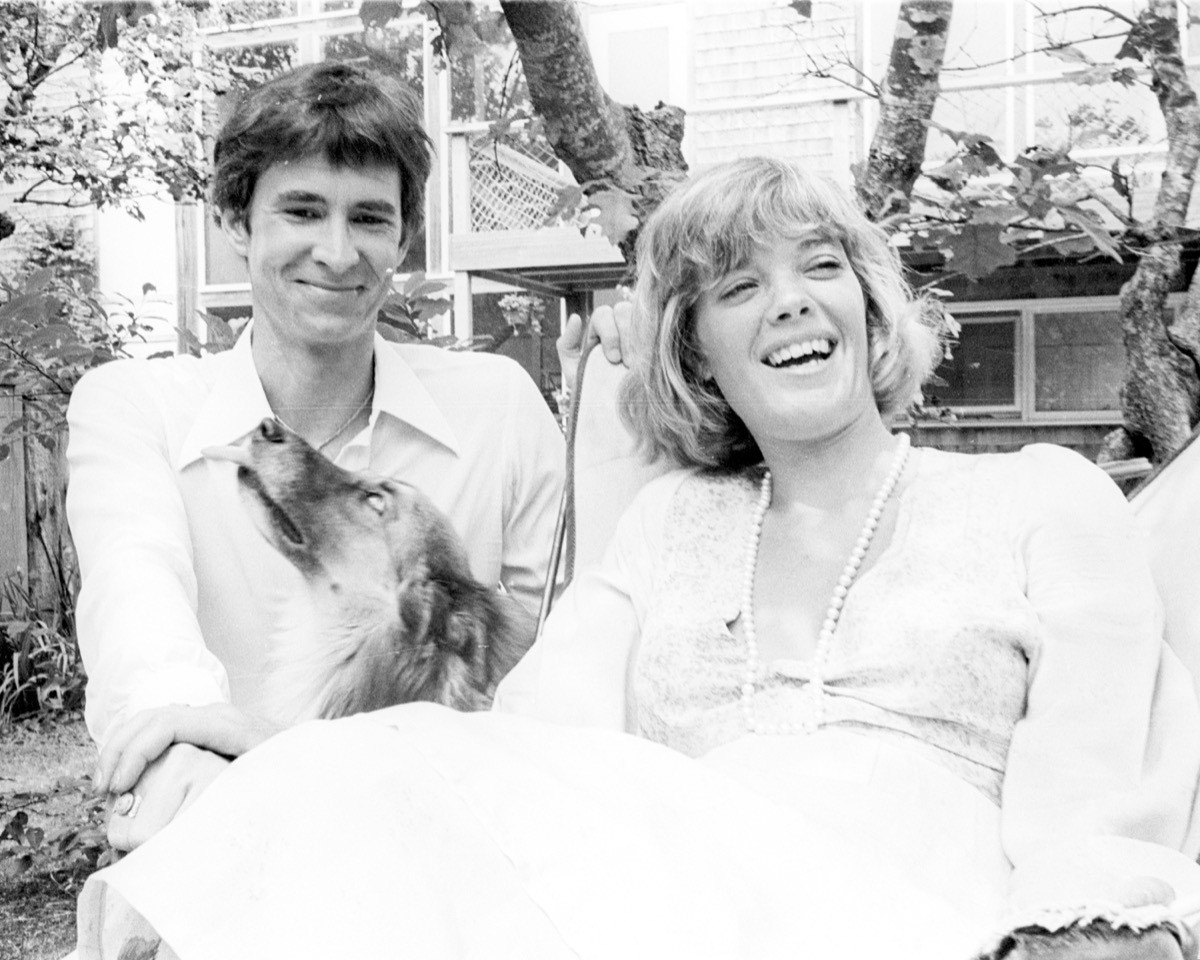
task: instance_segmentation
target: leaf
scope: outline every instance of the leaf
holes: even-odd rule
[[[1084,52],[1073,46],[1067,45],[1067,46],[1052,48],[1044,51],[1050,56],[1063,61],[1074,63],[1080,63],[1091,65],[1093,62]]]
[[[632,195],[622,190],[610,189],[592,194],[588,199],[588,209],[595,209],[597,213],[592,222],[596,223],[605,237],[614,244],[619,244],[629,232],[637,228],[639,220],[635,212]]]
[[[804,19],[811,19],[812,15],[812,0],[791,0],[789,7],[795,11],[797,15]]]
[[[573,219],[578,213],[581,205],[584,201],[584,194],[581,188],[574,184],[567,184],[560,189],[553,205],[547,215],[544,225],[550,225],[561,219]]]
[[[8,839],[13,840],[19,843],[24,835],[26,826],[28,822],[28,814],[24,811],[18,811],[9,820],[2,831],[0,831],[0,841]]]
[[[1012,203],[980,205],[973,210],[970,219],[971,223],[983,225],[1003,225],[1022,217],[1026,211]]]
[[[945,247],[953,259],[952,267],[974,281],[989,275],[1004,266],[1011,266],[1017,262],[1017,252],[1001,240],[999,227],[992,225],[967,224],[958,234],[947,237]]]
[[[1108,230],[1093,212],[1078,207],[1064,206],[1058,208],[1065,221],[1074,226],[1090,239],[1096,248],[1118,262],[1123,261],[1120,252]]]
[[[1129,67],[1123,67],[1112,71],[1110,79],[1114,82],[1126,87],[1132,87],[1137,81],[1137,71]]]
[[[1095,245],[1090,238],[1078,235],[1053,243],[1054,249],[1065,256],[1078,256],[1085,255],[1095,250]]]
[[[501,141],[510,135],[512,124],[523,118],[520,114],[514,113],[501,117],[489,124],[488,129],[489,136],[495,141]]]
[[[45,836],[43,828],[31,827],[25,830],[25,837],[26,841],[33,850],[39,850]]]
[[[1114,190],[1123,198],[1129,202],[1132,198],[1129,178],[1120,172],[1118,161],[1114,160],[1110,169]]]
[[[423,322],[427,323],[435,317],[442,316],[452,309],[452,301],[448,299],[428,299],[418,307],[418,318]]]
[[[1080,166],[1069,157],[1065,150],[1058,150],[1036,145],[1028,148],[1014,160],[1014,165],[1022,167],[1031,172],[1035,179],[1067,173],[1076,173]]]
[[[946,190],[955,191],[961,190],[965,182],[963,161],[957,157],[942,165],[923,172],[925,176]]]

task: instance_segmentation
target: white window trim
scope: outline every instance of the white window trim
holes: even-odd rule
[[[947,301],[947,308],[961,324],[969,324],[973,319],[1000,313],[1016,314],[1014,374],[1014,406],[946,406],[956,415],[956,424],[973,426],[1022,424],[1042,426],[1076,424],[1117,425],[1122,422],[1121,410],[1038,411],[1036,407],[1035,317],[1045,313],[1083,313],[1101,310],[1119,312],[1119,296],[1071,297],[963,302]],[[1185,293],[1168,294],[1168,305],[1178,312],[1184,306]]]

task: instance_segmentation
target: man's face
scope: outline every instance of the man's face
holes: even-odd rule
[[[221,222],[234,248],[248,261],[256,340],[262,337],[277,343],[318,349],[373,337],[377,312],[389,290],[392,276],[402,257],[401,181],[395,166],[375,165],[335,168],[322,155],[273,164],[260,175],[244,222],[235,223],[226,215]]]

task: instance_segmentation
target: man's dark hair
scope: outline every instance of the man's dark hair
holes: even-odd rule
[[[379,164],[398,168],[401,182],[401,211],[405,241],[414,238],[422,226],[425,188],[431,165],[432,143],[423,129],[421,105],[413,93],[401,82],[387,74],[340,62],[324,62],[300,67],[248,91],[221,130],[216,145],[212,201],[218,216],[223,212],[244,223],[259,175],[275,163],[322,155],[331,165],[351,167]]]

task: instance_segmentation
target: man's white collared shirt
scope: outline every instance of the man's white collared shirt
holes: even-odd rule
[[[115,719],[140,709],[174,703],[200,704],[227,700],[251,710],[256,706],[274,632],[294,608],[301,575],[258,532],[240,500],[234,463],[204,459],[203,448],[239,442],[272,413],[255,369],[247,334],[228,352],[212,356],[114,362],[89,373],[76,387],[70,406],[68,517],[83,576],[76,623],[88,676],[86,718],[93,737],[102,743]],[[432,346],[394,344],[375,338],[375,393],[369,425],[340,452],[335,462],[347,469],[398,478],[422,490],[447,515],[465,543],[473,573],[482,583],[501,583],[531,611],[536,610],[547,568],[563,475],[563,441],[552,416],[528,375],[510,360],[485,354],[451,353]]]

